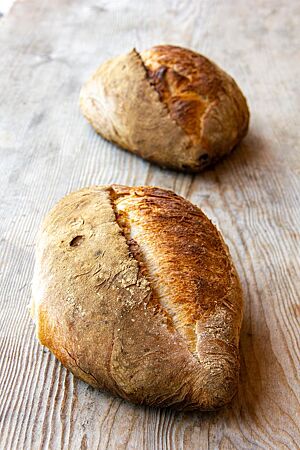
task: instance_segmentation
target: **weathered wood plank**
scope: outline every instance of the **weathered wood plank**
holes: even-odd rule
[[[249,2],[172,1],[97,1],[61,0],[47,1],[28,0],[17,2],[0,23],[0,173],[1,177],[0,228],[0,448],[7,449],[212,449],[299,448],[299,287],[299,180],[300,164],[297,149],[300,135],[298,125],[300,64],[297,56],[300,31],[297,22],[300,12],[298,2],[292,0],[285,4],[279,1],[253,0]],[[182,413],[134,406],[93,389],[75,379],[45,350],[35,341],[34,328],[27,311],[33,265],[34,242],[40,221],[55,201],[68,192],[85,185],[110,183],[151,184],[173,189],[199,205],[219,227],[228,243],[240,275],[245,294],[245,315],[241,338],[242,365],[239,395],[229,407],[214,413]],[[186,175],[160,169],[116,148],[96,135],[81,116],[78,107],[78,95],[81,84],[102,60],[135,47],[142,49],[161,42],[174,43],[194,48],[208,55],[235,77],[247,96],[252,113],[250,133],[244,143],[228,158],[215,167],[197,176]]]

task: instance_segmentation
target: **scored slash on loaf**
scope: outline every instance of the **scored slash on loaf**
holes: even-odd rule
[[[199,208],[172,192],[152,187],[130,187],[113,185],[91,187],[69,194],[54,207],[43,223],[38,240],[33,285],[32,313],[40,342],[49,348],[60,361],[78,377],[95,387],[107,390],[132,402],[157,406],[171,406],[181,409],[215,409],[229,402],[237,390],[239,367],[239,337],[242,315],[242,294],[238,278],[228,250],[219,232]]]
[[[162,166],[185,171],[197,172],[220,159],[237,145],[247,133],[249,121],[249,112],[246,100],[241,91],[233,79],[215,64],[204,56],[190,50],[169,45],[160,45],[139,53],[134,49],[129,53],[104,62],[84,85],[80,95],[80,105],[83,114],[99,134],[123,148]]]

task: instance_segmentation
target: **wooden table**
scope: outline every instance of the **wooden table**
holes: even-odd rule
[[[166,449],[298,449],[300,444],[299,407],[299,264],[299,105],[300,54],[299,2],[295,0],[208,1],[186,0],[181,1],[95,0],[25,0],[16,2],[9,14],[0,19],[0,148],[1,152],[0,255],[1,302],[0,321],[0,449]],[[72,377],[50,353],[38,344],[27,307],[30,299],[36,234],[43,216],[60,197],[82,186],[112,182],[133,185],[150,184],[172,189],[199,205],[221,230],[230,249],[240,275],[245,295],[245,313],[241,337],[241,377],[239,394],[229,407],[214,413],[183,413],[134,406],[93,389]],[[78,100],[80,86],[99,63],[111,56],[126,52],[134,46],[141,50],[157,43],[172,43],[194,48],[209,56],[235,77],[248,99],[252,115],[250,131],[243,144],[228,158],[214,168],[196,176],[163,170],[115,147],[96,135],[80,114]]]

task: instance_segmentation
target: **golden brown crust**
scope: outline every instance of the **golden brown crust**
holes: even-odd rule
[[[123,56],[104,63],[84,86],[81,93],[81,108],[83,113],[99,133],[108,139],[144,158],[164,166],[182,170],[197,171],[231,151],[247,133],[249,118],[249,112],[245,98],[232,78],[205,57],[192,51],[178,47],[166,45],[154,47],[139,54],[135,51]]]
[[[116,200],[116,211],[123,216],[122,225],[127,228],[127,237],[138,245],[139,252],[143,254],[143,262],[151,273],[150,278],[152,286],[159,293],[160,303],[164,298],[164,303],[168,309],[172,311],[173,320],[188,343],[193,353],[197,353],[196,325],[199,320],[211,314],[226,302],[235,302],[240,300],[231,295],[238,289],[237,278],[231,260],[228,256],[228,251],[218,231],[200,209],[178,196],[164,190],[145,187],[128,189],[126,195],[123,188],[113,188],[119,195]]]
[[[68,195],[50,213],[43,224],[38,245],[33,287],[33,311],[39,339],[76,375],[92,385],[112,392],[134,402],[160,406],[172,405],[181,409],[213,409],[229,402],[236,390],[239,369],[238,344],[242,312],[242,296],[237,276],[226,246],[217,230],[199,209],[172,192],[150,187],[128,187],[112,185],[85,189]]]
[[[214,101],[222,91],[222,80],[218,68],[203,56],[192,51],[177,47],[164,45],[156,46],[147,51],[141,53],[144,64],[147,69],[150,82],[155,88],[159,94],[160,98],[167,106],[171,116],[175,121],[191,138],[194,144],[198,143],[201,138],[201,118],[210,103]]]
[[[234,81],[215,65],[204,56],[190,50],[168,45],[156,46],[147,51],[141,53],[144,64],[148,71],[148,76],[150,81],[158,92],[161,99],[167,106],[171,116],[176,122],[191,138],[194,145],[200,142],[203,131],[202,124],[202,120],[209,105],[215,103],[216,105],[227,92],[228,88],[227,84],[234,85]],[[240,108],[240,116],[236,116],[240,123],[238,140],[243,137],[247,130],[248,120],[247,108]],[[236,95],[239,92],[232,92]]]

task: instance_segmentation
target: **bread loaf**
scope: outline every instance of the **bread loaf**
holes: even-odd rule
[[[146,159],[162,166],[180,170],[196,172],[216,161],[229,152],[240,142],[247,132],[249,120],[249,112],[245,98],[233,79],[212,62],[203,56],[190,50],[168,45],[161,45],[140,53],[133,49],[129,54],[117,57],[102,64],[81,90],[80,103],[82,112],[99,134],[122,147]]]
[[[95,387],[106,390],[134,403],[158,406],[171,406],[181,409],[214,409],[228,403],[236,392],[239,372],[239,337],[242,315],[242,293],[236,272],[227,248],[219,232],[199,208],[172,192],[153,187],[129,187],[114,185],[91,187],[69,194],[56,205],[46,218],[42,226],[37,244],[35,269],[33,283],[32,315],[35,321],[38,339],[75,375]]]

